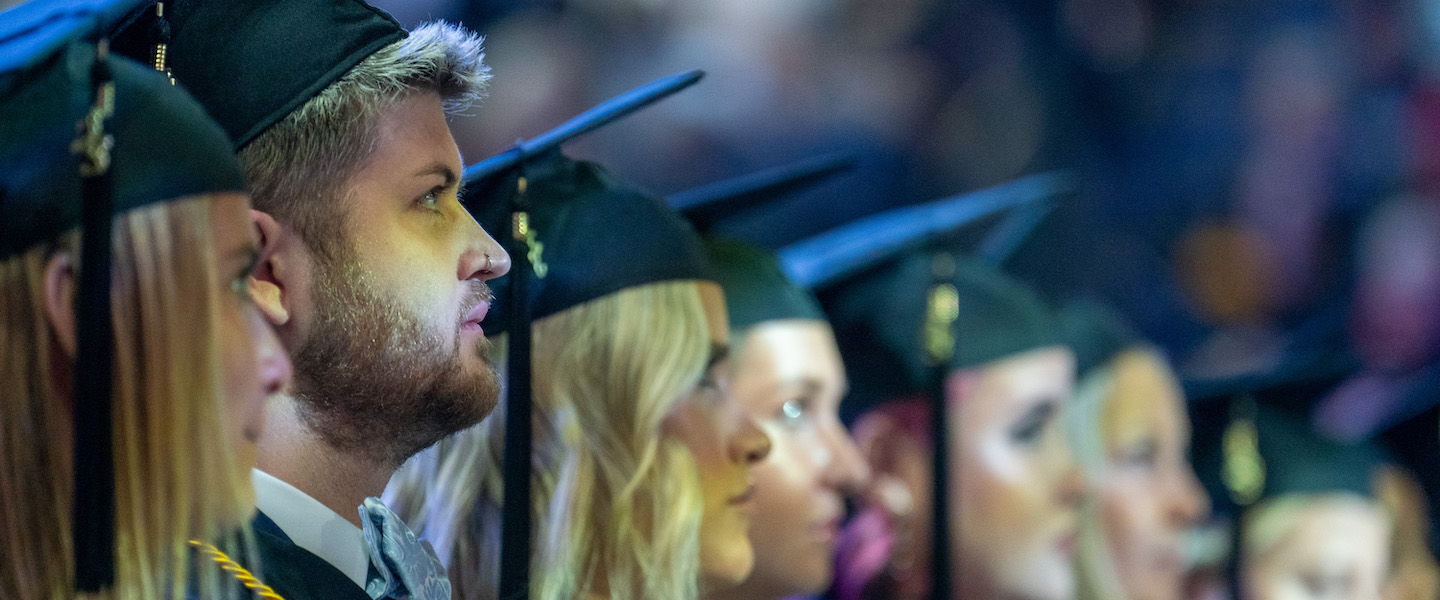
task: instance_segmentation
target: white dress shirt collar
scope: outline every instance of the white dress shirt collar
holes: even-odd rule
[[[252,469],[252,476],[257,508],[273,521],[295,544],[329,563],[344,574],[363,590],[366,584],[370,562],[368,547],[362,530],[329,508],[295,487],[258,469]]]

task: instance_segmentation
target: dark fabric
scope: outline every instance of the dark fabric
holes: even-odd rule
[[[1077,375],[1082,377],[1095,368],[1105,365],[1123,351],[1144,343],[1135,330],[1128,325],[1120,315],[1105,305],[1089,299],[1076,299],[1067,303],[1060,311],[1059,322],[1065,339],[1076,355]]]
[[[90,82],[95,46],[84,43],[41,45],[15,37],[13,42],[54,52],[0,76],[0,202],[0,260],[54,237],[79,224],[83,199],[78,157],[71,153],[71,143],[76,137],[76,123],[89,111],[94,93]],[[108,60],[115,85],[114,115],[105,122],[105,132],[113,138],[110,171],[113,183],[112,212],[117,214],[153,203],[208,192],[245,190],[244,182],[226,136],[194,101],[153,70],[113,54]],[[54,34],[41,31],[24,38],[46,37]],[[11,44],[0,44],[0,55],[4,55]]]
[[[953,284],[958,295],[953,325],[954,353],[946,368],[950,371],[980,366],[1009,356],[1044,347],[1065,345],[1054,315],[1025,285],[974,259],[940,252],[915,252],[858,275],[836,290],[827,305],[842,354],[852,376],[852,392],[846,416],[853,416],[875,404],[899,397],[927,394],[938,388],[938,370],[931,365],[924,344],[928,296],[938,280]]]
[[[370,600],[368,594],[343,573],[321,558],[298,546],[264,513],[257,511],[257,516],[251,521],[262,568],[256,574],[278,594],[288,600]]]
[[[766,321],[797,319],[826,321],[826,318],[813,294],[791,282],[783,273],[774,254],[762,248],[748,244],[729,240],[708,239],[706,246],[720,284],[724,291],[731,330],[739,331]]]
[[[359,0],[170,0],[165,3],[165,17],[172,35],[166,56],[177,83],[196,96],[233,139],[236,149],[243,148],[261,133],[290,114],[374,52],[405,37],[408,33],[388,14]],[[153,8],[139,11],[115,37],[115,50],[148,64],[151,60]]]
[[[555,151],[513,171],[467,183],[463,198],[486,231],[499,233],[510,231],[509,199],[516,191],[518,178],[525,175],[530,206],[530,226],[538,243],[531,251],[533,267],[529,287],[533,318],[539,319],[629,287],[674,280],[716,280],[703,244],[693,227],[660,199],[641,192],[594,163],[572,160]],[[488,334],[507,329],[506,306],[497,302],[482,324]],[[496,298],[507,298],[509,277],[490,282]]]

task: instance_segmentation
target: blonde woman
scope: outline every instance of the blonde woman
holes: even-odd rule
[[[723,298],[695,232],[659,201],[632,191],[597,166],[554,155],[527,168],[532,220],[544,278],[534,280],[533,372],[534,432],[532,487],[531,598],[553,599],[594,598],[688,598],[741,583],[751,570],[754,558],[747,534],[754,489],[749,468],[769,451],[769,440],[729,397],[726,387],[728,328]],[[449,571],[456,599],[495,598],[498,582],[502,450],[505,415],[498,410],[490,419],[423,455],[392,484],[391,503],[417,530],[423,527]],[[484,199],[510,193],[517,181],[511,177],[476,185],[466,196]]]
[[[1181,600],[1187,561],[1181,550],[1184,534],[1208,513],[1208,499],[1186,457],[1190,442],[1190,425],[1181,388],[1162,353],[1141,341],[1118,317],[1099,305],[1079,300],[1068,305],[1062,315],[1072,347],[1076,349],[1081,378],[1072,415],[1072,439],[1092,492],[1082,506],[1076,562],[1079,600]]]
[[[265,397],[287,379],[290,366],[274,337],[246,297],[246,281],[257,256],[257,240],[248,224],[249,202],[227,138],[193,101],[154,70],[68,39],[94,16],[77,10],[59,18],[32,4],[5,15],[46,24],[10,40],[12,53],[0,45],[0,55],[18,59],[0,82],[0,181],[0,586],[6,598],[52,600],[76,597],[76,563],[72,556],[73,461],[73,431],[77,351],[85,336],[75,308],[80,271],[93,268],[112,269],[109,308],[114,322],[112,407],[115,582],[97,597],[127,599],[239,597],[246,588],[211,562],[217,555],[192,548],[229,538],[254,512],[249,480]],[[113,211],[112,264],[90,265],[80,253],[81,234],[75,231],[82,205],[98,196],[81,192],[80,162],[70,151],[77,124],[91,109],[96,63],[107,66],[114,84],[113,113],[100,122],[113,143],[108,165]]]

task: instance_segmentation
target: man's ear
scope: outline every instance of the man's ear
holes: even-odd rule
[[[75,358],[77,345],[75,312],[74,308],[76,283],[74,266],[70,252],[60,251],[52,255],[46,263],[43,274],[44,280],[44,308],[47,319],[66,355],[71,358]]]
[[[248,283],[248,292],[259,309],[272,326],[279,327],[286,325],[291,319],[291,301],[290,286],[295,276],[295,259],[293,246],[296,242],[295,236],[267,213],[251,209],[251,215],[259,235],[260,251],[261,255],[256,268]]]

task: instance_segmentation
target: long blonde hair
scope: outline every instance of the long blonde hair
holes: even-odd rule
[[[199,568],[188,539],[218,540],[230,536],[246,517],[254,498],[247,478],[242,477],[223,426],[218,301],[213,282],[218,279],[208,195],[132,210],[114,219],[111,311],[115,330],[113,416],[116,508],[115,587],[98,597],[126,600],[185,597],[188,590],[213,599],[236,587],[214,568]],[[71,529],[72,452],[70,368],[56,362],[65,355],[45,313],[45,267],[51,256],[62,250],[78,258],[78,233],[73,232],[0,263],[0,503],[0,586],[9,598],[51,600],[74,598]]]
[[[702,513],[698,471],[684,444],[661,436],[661,422],[674,405],[701,380],[710,354],[710,341],[697,283],[677,280],[628,288],[535,322],[533,333],[534,424],[532,486],[533,511],[531,596],[543,599],[570,599],[596,594],[616,599],[661,598],[682,600],[696,598],[699,574],[698,534]],[[431,539],[448,568],[457,599],[493,599],[497,595],[504,416],[503,408],[478,425],[418,456],[392,485],[391,505]]]

